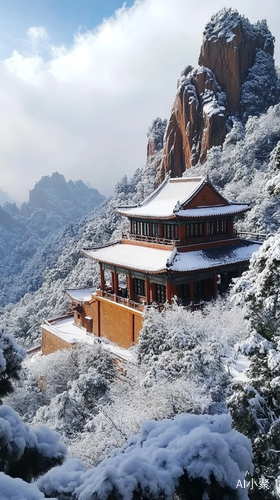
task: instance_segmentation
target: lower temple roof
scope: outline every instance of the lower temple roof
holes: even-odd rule
[[[185,272],[206,269],[224,266],[234,264],[245,262],[250,260],[253,253],[259,250],[261,244],[247,240],[242,240],[235,244],[220,246],[218,247],[208,248],[204,250],[193,251],[184,253],[177,252],[173,261],[169,269],[173,271],[181,272]]]
[[[164,250],[156,248],[120,243],[97,249],[84,249],[83,254],[91,259],[127,269],[150,273],[175,272],[189,272],[197,270],[213,268],[235,264],[249,261],[253,253],[260,248],[260,243],[255,242],[248,240],[240,240],[236,243],[206,249],[186,252],[181,252],[177,249],[171,250]]]

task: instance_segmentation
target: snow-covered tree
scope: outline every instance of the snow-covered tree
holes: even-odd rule
[[[55,432],[45,426],[41,426],[34,430],[24,423],[18,413],[9,406],[1,404],[0,407],[0,471],[13,477],[18,477],[30,481],[48,470],[53,466],[62,463],[66,452],[66,448],[64,444],[60,442],[60,436]],[[1,397],[13,391],[12,381],[18,379],[22,361],[25,355],[25,351],[21,347],[17,345],[13,338],[1,331],[0,342],[0,383]]]
[[[140,433],[129,438],[127,444],[111,453],[109,457],[94,468],[84,472],[80,462],[72,461],[52,470],[37,481],[37,487],[47,495],[62,499],[69,498],[83,500],[89,499],[102,500],[170,500],[174,498],[185,500],[189,498],[200,500],[207,498],[211,500],[228,499],[248,499],[247,491],[237,486],[239,480],[243,485],[245,471],[252,473],[251,446],[247,438],[231,428],[231,418],[227,415],[213,416],[180,414],[172,420],[166,419],[159,422],[147,421],[143,423]]]
[[[280,473],[280,443],[279,439],[280,417],[280,392],[279,388],[280,374],[280,366],[279,277],[280,255],[280,235],[277,234],[265,241],[259,251],[253,255],[248,272],[238,279],[233,289],[234,300],[245,307],[249,334],[248,338],[239,344],[239,350],[248,355],[250,360],[250,366],[247,372],[247,382],[237,384],[233,387],[234,392],[228,401],[235,427],[252,439],[256,481],[262,476],[270,480],[269,488],[263,494],[258,496],[257,489],[251,497],[255,500],[263,498],[271,500],[275,497],[275,482]]]
[[[12,380],[18,380],[21,367],[21,363],[25,356],[25,351],[18,345],[17,345],[12,336],[5,333],[4,329],[0,329],[0,398],[13,391]]]

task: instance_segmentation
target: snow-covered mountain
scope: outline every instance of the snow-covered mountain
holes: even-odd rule
[[[0,210],[0,279],[1,285],[0,306],[17,301],[28,291],[35,291],[42,282],[41,277],[42,270],[52,262],[52,251],[46,249],[47,255],[43,257],[44,248],[48,249],[49,237],[52,242],[54,237],[59,243],[60,237],[60,229],[69,223],[91,212],[106,199],[95,189],[89,188],[81,181],[75,182],[71,181],[67,182],[63,176],[57,172],[42,178],[29,193],[29,199],[19,210],[14,203],[6,203]],[[58,234],[54,236],[57,230]],[[65,241],[62,237],[61,241]]]

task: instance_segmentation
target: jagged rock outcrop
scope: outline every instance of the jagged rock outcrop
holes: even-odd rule
[[[147,147],[147,164],[153,164],[153,169],[158,170],[161,160],[161,154],[163,147],[163,141],[166,128],[167,124],[167,119],[162,120],[162,119],[158,117],[152,123],[148,130],[147,136],[148,140]]]
[[[224,9],[217,15],[212,17],[205,29],[199,60],[199,65],[205,66],[211,69],[214,73],[222,89],[226,94],[229,114],[235,113],[239,111],[239,107],[242,85],[245,81],[249,70],[254,64],[257,49],[261,49],[273,57],[274,51],[274,40],[267,26],[265,21],[258,22],[256,25],[252,25],[246,18],[240,16],[238,12],[231,9]]]
[[[201,67],[194,70],[188,66],[182,73],[178,85],[178,89],[170,120],[169,121],[165,135],[163,156],[158,173],[158,177],[160,182],[164,180],[166,173],[171,170],[172,177],[181,176],[186,168],[196,164],[199,160],[203,162],[206,158],[207,150],[214,145],[218,145],[222,143],[225,137],[226,131],[226,98],[224,93],[222,92],[212,71],[206,68]]]
[[[246,120],[250,115],[257,115],[267,111],[268,107],[279,102],[280,92],[280,86],[273,59],[274,47],[274,39],[267,26],[266,21],[261,21],[253,25],[236,11],[232,9],[223,9],[211,18],[204,31],[199,61],[200,66],[196,69],[188,67],[183,71],[179,80],[177,93],[165,134],[162,160],[158,168],[158,183],[164,180],[168,171],[172,177],[181,176],[184,171],[199,162],[203,163],[206,159],[207,151],[213,146],[221,146],[233,120],[228,119],[233,114],[238,119]]]
[[[152,156],[153,156],[159,152],[163,147],[163,142],[164,134],[166,129],[167,121],[166,119],[163,120],[159,117],[154,120],[148,130],[147,136],[148,140],[147,149],[147,159]]]

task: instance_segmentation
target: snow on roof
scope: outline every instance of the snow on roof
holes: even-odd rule
[[[75,324],[73,315],[69,317],[43,324],[43,329],[55,335],[70,344],[74,344],[82,342],[92,345],[97,342],[101,342],[102,347],[107,350],[109,350],[112,354],[117,356],[128,361],[133,361],[134,357],[132,353],[128,350],[120,347],[112,343],[107,339],[100,338],[96,337],[93,333],[87,333],[85,329]]]
[[[94,288],[80,289],[66,289],[64,292],[72,299],[78,302],[86,302],[90,301],[93,293],[95,292],[96,288],[97,287],[92,287]]]
[[[244,240],[239,243],[232,245],[228,245],[202,250],[182,253],[178,252],[175,256],[172,264],[169,268],[171,271],[186,272],[203,269],[207,269],[236,263],[249,261],[253,253],[259,250],[261,243],[251,242],[247,240]]]
[[[230,204],[232,205],[225,206],[201,207],[192,209],[180,210],[176,212],[176,217],[196,218],[208,216],[222,216],[241,213],[250,209],[250,206],[246,204]]]
[[[74,323],[74,318],[71,314],[69,317],[53,321],[50,323],[43,323],[43,329],[48,331],[58,336],[63,340],[70,344],[74,344],[80,342],[85,342],[90,344],[94,344],[94,336],[87,333],[85,329],[81,328]]]
[[[117,244],[97,249],[87,250],[83,250],[83,254],[95,260],[130,269],[135,269],[150,272],[160,272],[166,269],[167,260],[171,258],[172,251],[142,246],[118,243]]]
[[[241,262],[249,261],[253,253],[259,249],[260,243],[243,240],[235,244],[220,246],[203,250],[192,251],[188,252],[181,252],[176,249],[174,251],[157,249],[149,247],[118,243],[118,244],[96,250],[89,250],[82,252],[87,256],[95,260],[129,269],[155,273],[167,271],[188,272],[195,270],[206,269]]]
[[[187,178],[174,178],[166,180],[154,191],[152,195],[145,200],[140,206],[134,207],[120,207],[117,213],[128,216],[134,216],[164,218],[174,216],[174,210],[179,206],[187,202],[199,189],[205,182],[205,177],[189,177]]]

